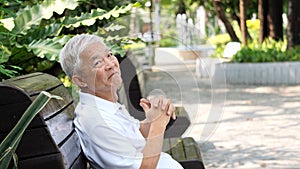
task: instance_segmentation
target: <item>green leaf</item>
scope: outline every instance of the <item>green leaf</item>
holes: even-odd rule
[[[11,56],[11,52],[6,46],[2,45],[0,45],[0,63],[4,63],[8,61],[10,56]]]
[[[62,44],[59,41],[50,39],[41,39],[39,40],[33,40],[30,44],[26,45],[24,45],[27,49],[28,51],[32,51],[35,55],[41,58],[47,57],[46,58],[52,61],[57,60],[58,60],[59,53],[62,48]]]
[[[6,18],[4,19],[0,19],[0,21],[7,30],[11,31],[14,27],[15,26],[14,22],[14,18]]]
[[[19,63],[25,62],[29,59],[35,57],[35,56],[32,52],[28,52],[26,48],[24,46],[21,48],[13,47],[11,51],[12,51],[12,56],[10,57],[10,61],[16,65],[21,64]]]
[[[118,31],[122,29],[123,29],[127,28],[125,26],[113,23],[109,25],[109,26],[105,28],[104,27],[105,31],[109,32],[110,31]]]
[[[0,65],[0,76],[1,74],[3,75],[10,78],[14,77],[18,72],[15,70],[13,70],[6,67],[10,67],[14,69],[20,68],[16,66],[8,66]]]
[[[78,27],[81,25],[89,26],[94,24],[98,18],[99,20],[108,19],[112,17],[117,17],[121,14],[124,14],[130,11],[133,5],[131,4],[130,4],[126,6],[116,7],[108,12],[107,12],[104,10],[99,8],[97,9],[92,9],[90,13],[83,13],[79,16],[73,17],[68,17],[64,18],[63,23],[67,28],[72,27]]]
[[[15,26],[12,31],[12,33],[17,34],[26,34],[29,29],[34,25],[39,25],[42,19],[49,19],[53,14],[53,12],[60,14],[66,9],[70,9],[72,10],[76,8],[78,4],[76,0],[54,0],[56,1],[50,0],[46,0],[41,4],[40,4],[30,7],[28,7],[19,11],[17,16],[14,21],[15,22]]]
[[[26,34],[26,36],[23,36],[18,39],[18,42],[23,44],[27,44],[31,42],[35,39],[44,39],[48,37],[50,37],[57,36],[60,32],[62,28],[62,25],[58,23],[54,23],[41,27],[37,27],[39,28],[34,29]]]
[[[62,99],[61,97],[52,95],[49,93],[42,91],[32,103],[26,110],[18,122],[15,126],[5,138],[0,145],[0,156],[1,154],[0,163],[0,168],[3,169],[7,169],[12,158],[14,153],[15,152],[22,137],[26,129],[32,120],[46,105],[49,101],[49,100],[53,98],[58,99]],[[18,158],[14,157],[14,161]]]
[[[38,72],[42,72],[46,70],[51,68],[53,65],[55,63],[48,60],[42,60],[44,61],[37,62],[36,70],[37,69],[36,71]]]
[[[107,45],[110,50],[114,55],[119,54],[120,54],[121,57],[124,57],[126,55],[126,51],[119,46],[115,44],[113,44],[107,43]]]
[[[95,22],[97,18],[98,19],[103,19],[103,14],[107,13],[106,12],[105,10],[101,9],[97,8],[99,9],[92,9],[90,13],[82,13],[81,16],[71,17],[66,17],[63,22],[63,23],[67,28],[72,27],[79,27],[81,24],[84,25],[90,26],[90,24],[93,24],[92,21]]]

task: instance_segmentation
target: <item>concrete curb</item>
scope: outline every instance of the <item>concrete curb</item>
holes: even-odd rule
[[[225,76],[227,84],[235,84],[258,85],[298,85],[300,82],[300,62],[278,62],[274,63],[223,63],[215,65],[215,73],[213,77],[217,83],[220,78]]]

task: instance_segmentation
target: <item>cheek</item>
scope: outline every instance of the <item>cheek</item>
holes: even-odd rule
[[[104,81],[105,77],[104,79],[104,71],[103,71],[100,69],[98,69],[95,73],[95,80],[98,81],[102,81],[100,82]]]

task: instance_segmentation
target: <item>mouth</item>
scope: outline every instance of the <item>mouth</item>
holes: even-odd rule
[[[109,75],[108,79],[110,79],[115,75],[119,74],[119,72],[114,72],[110,75]]]

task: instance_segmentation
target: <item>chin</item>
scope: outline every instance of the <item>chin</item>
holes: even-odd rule
[[[122,79],[118,80],[114,80],[111,85],[114,89],[115,88],[119,89],[122,85]]]

